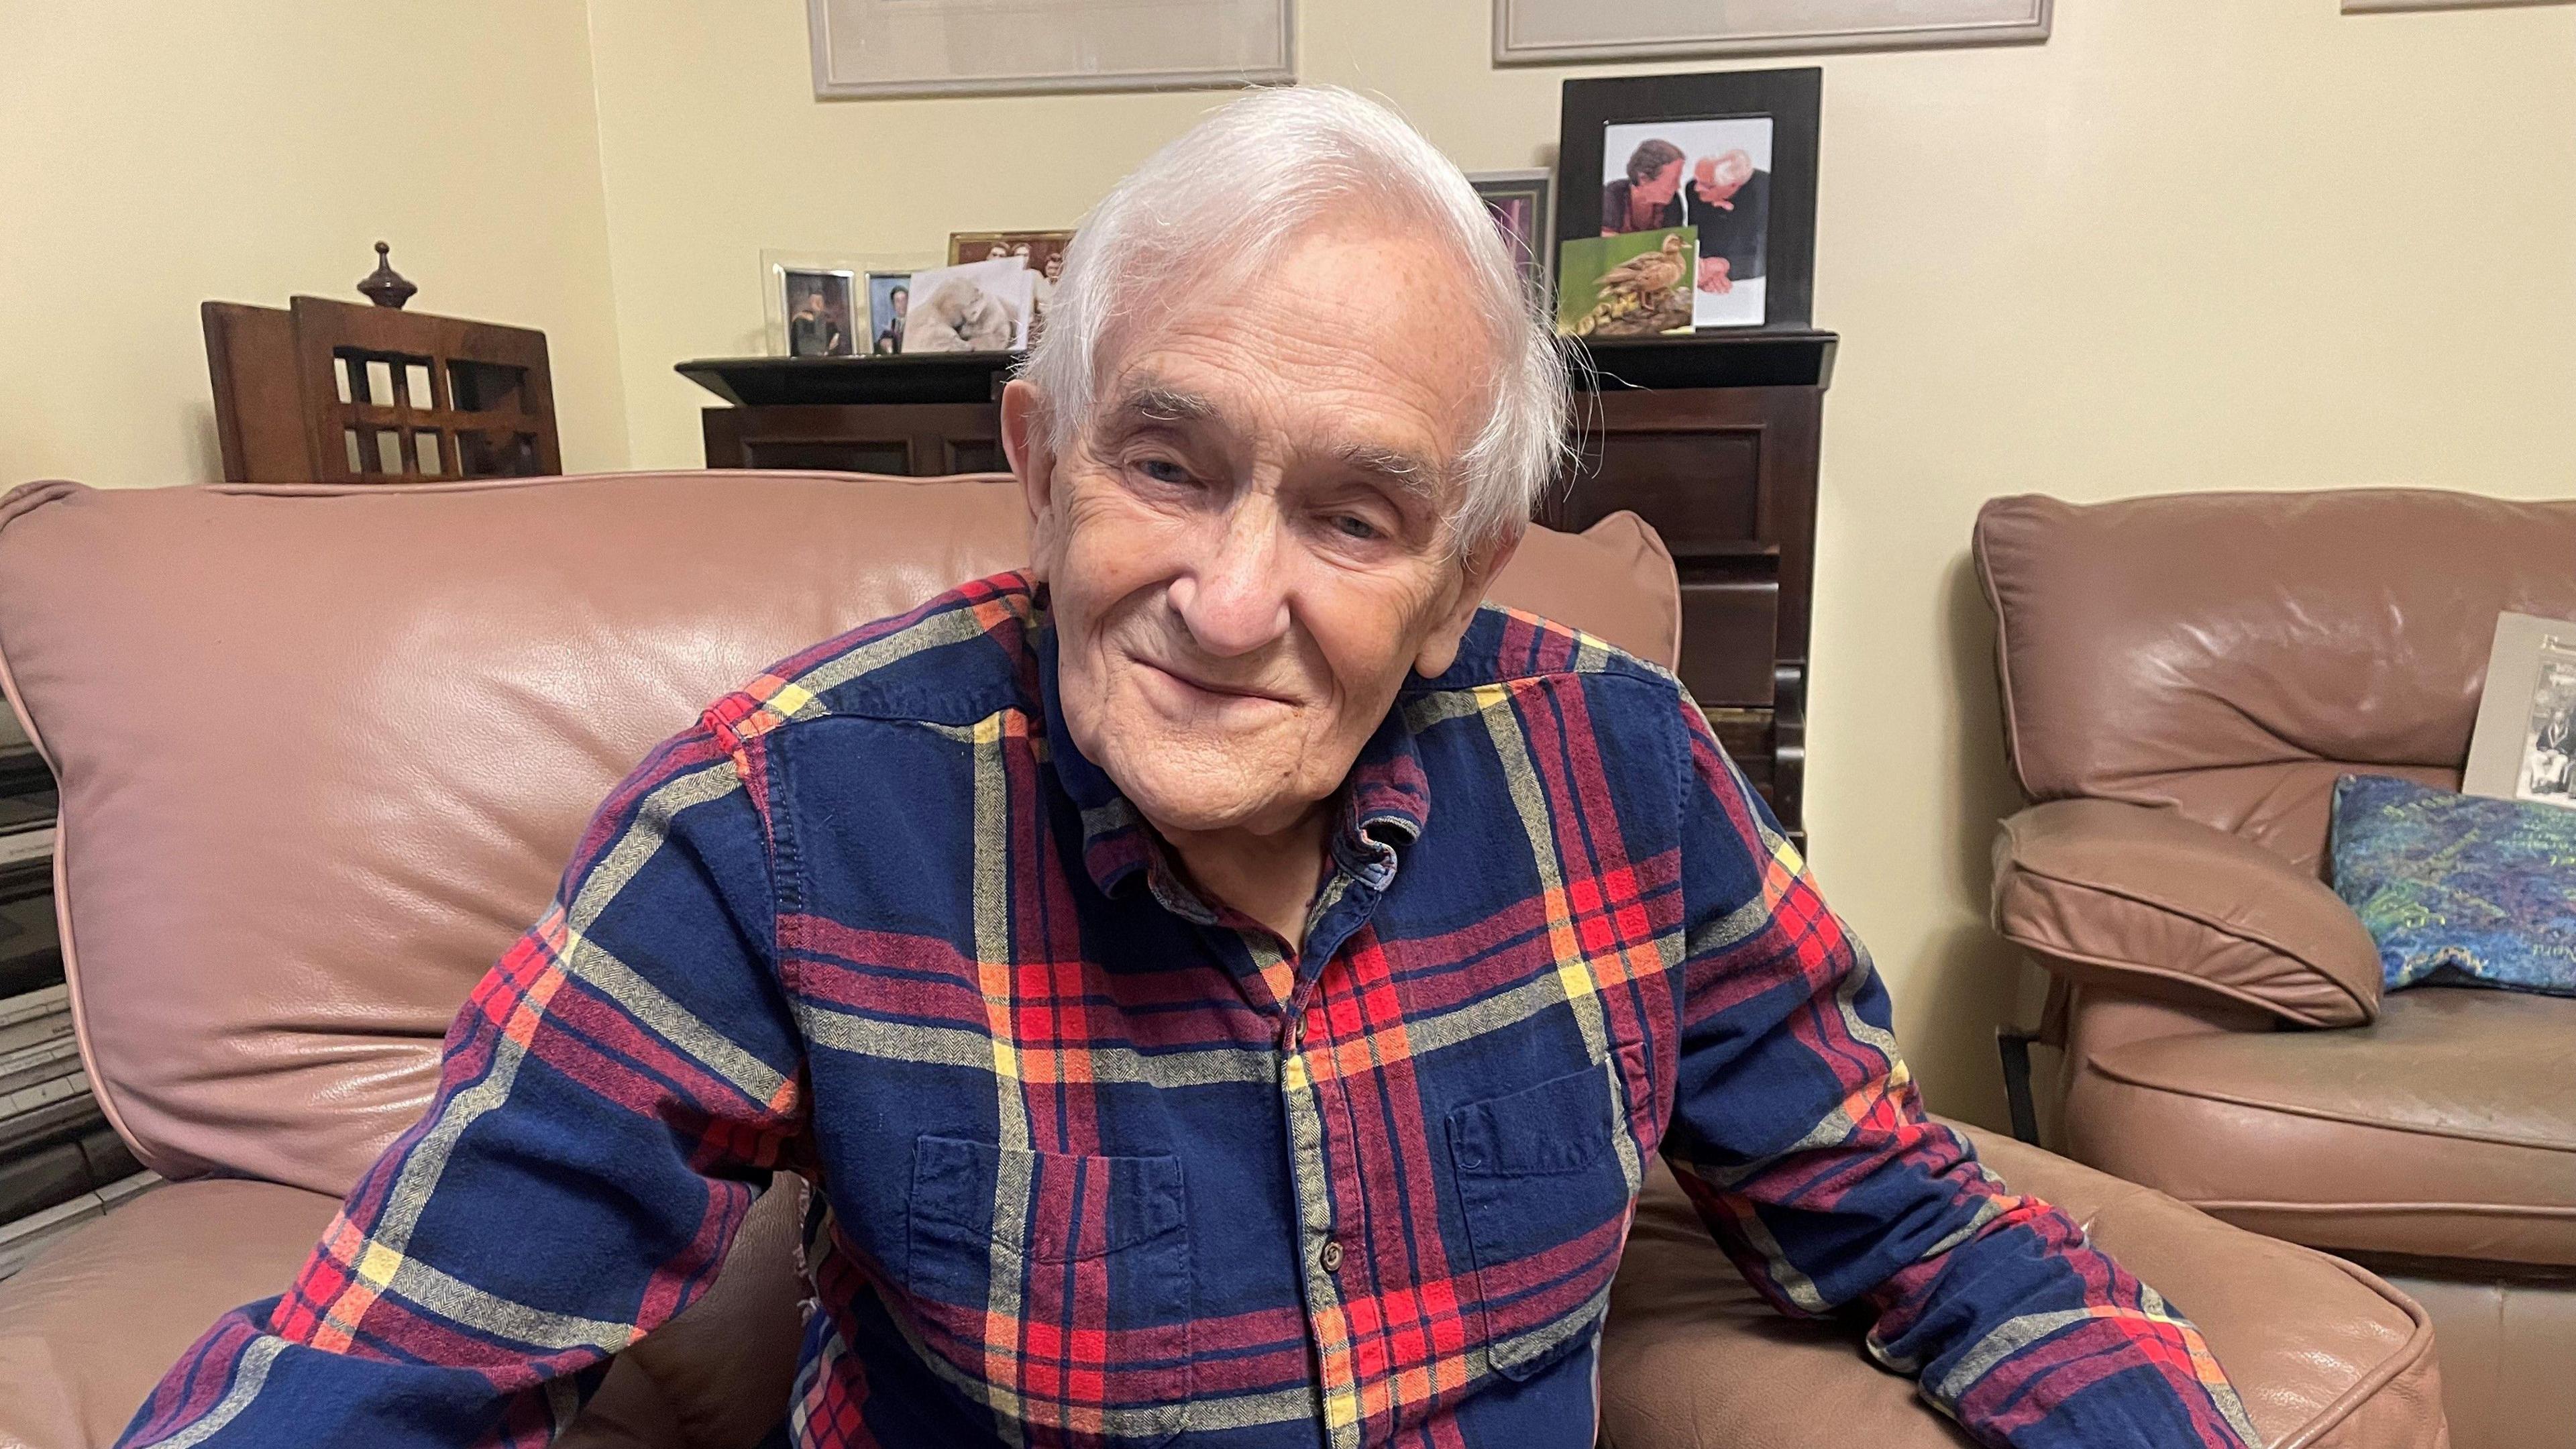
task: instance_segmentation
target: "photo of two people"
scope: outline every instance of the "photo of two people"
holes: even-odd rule
[[[1602,236],[1609,237],[1686,227],[1696,234],[1692,323],[1696,327],[1761,326],[1766,320],[1765,246],[1768,227],[1773,120],[1769,117],[1617,123],[1604,126]]]

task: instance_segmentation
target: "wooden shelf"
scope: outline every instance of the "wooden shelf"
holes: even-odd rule
[[[745,357],[699,359],[678,363],[675,370],[727,402],[742,406],[985,403],[993,400],[1024,353],[1010,352],[825,358]],[[1829,386],[1838,339],[1830,332],[1757,330],[1576,343],[1590,367],[1578,369],[1586,386],[1598,390]]]

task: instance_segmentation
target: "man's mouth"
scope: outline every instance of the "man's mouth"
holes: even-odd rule
[[[1299,702],[1289,695],[1273,690],[1209,678],[1149,660],[1137,659],[1137,663],[1184,693],[1250,701],[1264,701],[1294,708]]]

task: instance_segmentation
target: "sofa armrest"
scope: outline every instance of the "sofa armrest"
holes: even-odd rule
[[[2376,946],[2357,916],[2322,882],[2260,846],[2169,811],[2108,800],[2078,799],[2037,805],[2003,822],[1995,847],[1992,916],[1996,929],[2063,979],[2171,999],[2215,998],[2258,1008],[2294,1025],[2332,1028],[2365,1024],[2377,1016],[2382,973]]]
[[[2420,1308],[2369,1273],[2318,1252],[2232,1228],[2173,1199],[1990,1133],[1965,1128],[1986,1166],[2015,1192],[2050,1200],[2080,1221],[2094,1241],[2170,1300],[2199,1327],[2270,1449],[2435,1449],[2446,1444],[2432,1329]],[[1959,1449],[1973,1441],[1916,1396],[1912,1381],[1880,1369],[1863,1355],[1853,1326],[1785,1320],[1757,1297],[1711,1240],[1669,1173],[1658,1161],[1650,1170],[1612,1300],[1601,1360],[1602,1442],[1609,1449],[1834,1449]]]

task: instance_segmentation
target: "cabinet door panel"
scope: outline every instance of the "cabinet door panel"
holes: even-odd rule
[[[1599,434],[1586,445],[1587,465],[1572,499],[1573,526],[1579,529],[1620,507],[1635,510],[1655,528],[1678,558],[1701,552],[1735,552],[1759,537],[1758,434],[1748,432],[1640,431]]]

